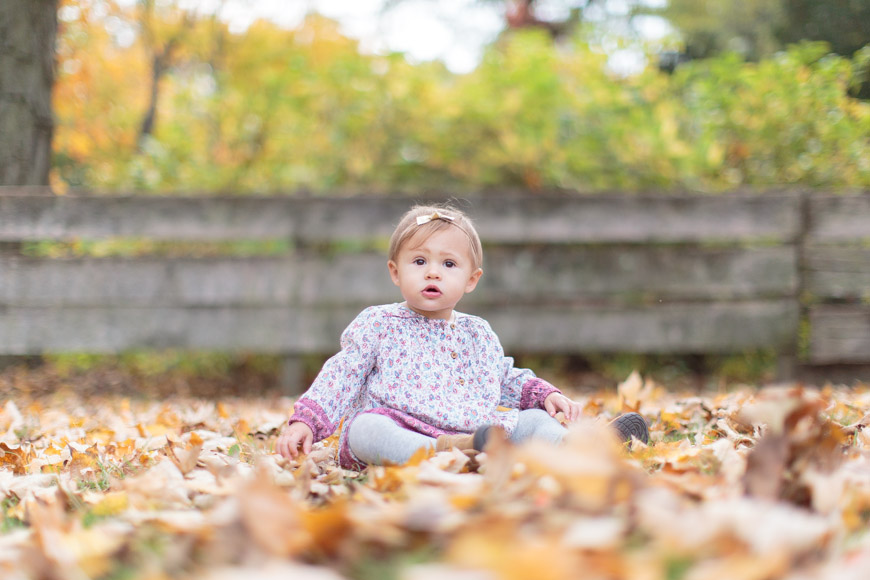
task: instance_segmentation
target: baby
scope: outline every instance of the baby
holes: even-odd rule
[[[365,308],[342,334],[340,352],[328,360],[307,392],[296,402],[293,415],[277,441],[277,452],[290,459],[311,451],[312,443],[329,437],[344,420],[339,446],[339,463],[346,468],[361,468],[368,464],[403,464],[420,449],[483,449],[492,427],[500,427],[512,442],[534,438],[560,443],[567,430],[555,417],[560,411],[569,422],[581,416],[581,406],[527,369],[515,368],[513,358],[506,357],[497,336],[484,319],[454,310],[464,295],[474,290],[483,274],[481,241],[469,217],[453,207],[415,206],[402,217],[391,238],[387,267],[405,302]],[[648,442],[647,422],[635,412],[618,417],[612,424],[625,442],[634,438]]]

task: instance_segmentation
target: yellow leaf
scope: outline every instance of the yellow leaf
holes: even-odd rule
[[[105,428],[97,428],[99,429],[88,430],[88,437],[103,444],[106,444],[114,440],[115,433],[113,430]]]
[[[188,443],[189,447],[201,447],[203,444],[203,439],[195,432],[191,432]]]
[[[559,539],[544,535],[524,536],[508,522],[496,521],[489,522],[486,527],[464,532],[454,536],[447,553],[447,561],[460,566],[491,571],[498,580],[572,580],[584,576],[577,568],[573,556],[574,552],[565,550]]]
[[[166,428],[176,428],[181,425],[181,421],[177,413],[175,413],[169,405],[164,405],[157,417],[157,423]]]
[[[97,469],[99,461],[96,445],[89,448],[82,452],[78,451],[70,445],[68,447],[71,456],[69,461],[66,465],[67,469],[73,474],[77,474],[87,469]]]
[[[43,455],[50,455],[54,456],[63,454],[63,449],[54,446],[53,443],[43,450]]]
[[[105,450],[106,455],[119,459],[125,458],[136,450],[136,442],[132,439],[129,438],[120,442],[113,442],[106,445]]]
[[[243,418],[238,421],[234,427],[234,431],[238,437],[243,437],[249,435],[251,431],[248,421]]]
[[[343,501],[331,504],[319,509],[306,511],[301,514],[303,526],[311,536],[313,547],[325,555],[332,556],[337,554],[343,540],[350,531],[347,515],[347,504]]]
[[[141,424],[137,424],[137,429],[139,429],[140,435],[143,437],[156,437],[169,434],[170,433],[174,433],[176,430],[164,424],[158,423],[154,423],[143,427]]]
[[[102,498],[93,508],[93,514],[100,516],[109,516],[116,515],[127,509],[129,501],[126,492],[121,491],[111,492],[102,494]]]
[[[662,411],[660,414],[660,419],[663,425],[665,431],[676,431],[681,429],[682,425],[680,419],[680,415],[674,412]]]

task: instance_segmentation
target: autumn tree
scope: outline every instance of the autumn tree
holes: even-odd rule
[[[149,94],[147,107],[140,126],[138,142],[141,148],[144,139],[152,135],[155,126],[160,94],[160,86],[165,76],[178,59],[184,47],[186,38],[191,32],[197,20],[196,12],[182,9],[173,3],[161,5],[153,0],[138,0],[138,23],[144,47],[147,52],[150,63]]]
[[[686,53],[692,58],[705,58],[725,52],[736,52],[750,60],[758,60],[772,54],[790,44],[806,40],[827,42],[835,54],[851,56],[870,41],[870,0],[669,0],[668,5],[657,12],[664,16],[678,28],[684,40]]]
[[[4,0],[0,5],[0,185],[48,185],[51,162],[51,151],[54,126],[51,99],[55,75],[54,63],[58,0]]]

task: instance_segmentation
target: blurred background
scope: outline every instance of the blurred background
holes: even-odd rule
[[[0,6],[0,186],[49,186],[54,197],[93,196],[356,198],[360,196],[441,199],[507,195],[520,208],[518,197],[670,195],[732,196],[784,189],[839,194],[870,188],[870,0],[509,0],[269,1],[265,0],[13,0]],[[383,251],[383,239],[314,241],[271,233],[230,240],[69,232],[53,237],[9,232],[23,212],[9,202],[4,236],[5,306],[15,307],[13,285],[24,309],[47,307],[24,290],[23,276],[38,260],[280,258],[326,244],[328,252]],[[45,371],[47,385],[84,370],[99,386],[157,376],[172,389],[268,388],[288,375],[286,359],[268,353],[198,353],[163,349],[172,339],[110,354],[41,351],[28,361]],[[581,387],[613,384],[635,368],[669,382],[699,386],[774,380],[783,354],[780,344],[721,352],[656,352],[517,352],[520,363],[537,366],[546,377]],[[806,351],[811,297],[803,282],[785,277],[778,295],[795,301],[796,336],[784,353],[799,358]],[[849,242],[853,280],[831,300],[866,307],[866,238],[859,228]],[[754,248],[794,241],[803,227],[797,222],[773,233],[761,231],[749,237]],[[620,290],[642,305],[661,299],[640,277]],[[327,353],[308,353],[291,371],[309,381]],[[720,242],[697,235],[676,241],[705,249]],[[6,348],[7,354],[35,354],[37,339],[28,346]],[[783,260],[801,263],[807,252],[793,247]],[[22,358],[7,359],[6,385]],[[711,298],[733,300],[735,291],[718,289]],[[640,241],[617,236],[604,241],[618,245]],[[725,268],[719,277],[735,277],[737,270]],[[747,246],[743,234],[728,244]]]
[[[866,154],[867,116],[862,102],[870,67],[870,2],[779,0],[650,3],[627,0],[571,1],[326,3],[322,15],[316,2],[119,1],[60,2],[54,106],[56,125],[51,181],[56,188],[81,187],[99,191],[208,192],[238,193],[309,190],[327,193],[447,187],[464,191],[483,187],[562,188],[584,191],[655,188],[728,189],[743,185],[868,186],[870,175]],[[364,3],[372,6],[366,17],[359,14]]]

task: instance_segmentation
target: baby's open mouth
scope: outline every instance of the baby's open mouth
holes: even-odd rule
[[[431,297],[440,296],[441,292],[437,286],[427,286],[422,292],[424,296]]]

